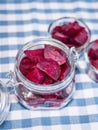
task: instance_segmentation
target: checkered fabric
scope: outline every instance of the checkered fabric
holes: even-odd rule
[[[14,64],[16,55],[19,49],[27,42],[38,37],[48,36],[47,32],[49,24],[54,20],[61,17],[70,16],[78,18],[83,20],[89,27],[91,31],[92,36],[91,41],[98,38],[98,0],[0,0],[0,80],[6,81],[6,75],[10,70],[14,71]],[[0,130],[57,130],[98,130],[98,83],[96,83],[89,78],[86,72],[86,63],[83,57],[79,61],[80,70],[76,69],[76,91],[73,99],[65,108],[58,110],[54,110],[42,111],[44,110],[31,111],[25,108],[19,104],[15,94],[11,94],[10,97],[11,107],[8,115],[4,123],[0,126]]]

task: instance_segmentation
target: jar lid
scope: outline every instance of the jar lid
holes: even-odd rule
[[[7,116],[7,115],[9,111],[10,105],[9,98],[9,94],[7,90],[7,85],[5,84],[1,81],[0,82],[0,125],[1,125]]]

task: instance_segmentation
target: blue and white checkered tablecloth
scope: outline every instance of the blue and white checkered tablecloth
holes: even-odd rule
[[[72,16],[84,20],[89,27],[91,31],[92,35],[91,41],[98,38],[98,0],[0,0],[0,80],[6,81],[6,75],[11,69],[13,72],[15,57],[18,49],[22,47],[25,43],[35,38],[40,37],[47,36],[47,30],[50,23],[54,20],[58,18],[68,16]],[[73,100],[64,108],[60,110],[54,110],[44,111],[40,110],[36,111],[31,111],[25,108],[19,104],[17,99],[15,95],[11,93],[10,97],[11,107],[8,115],[4,123],[0,126],[0,130],[57,130],[98,130],[98,84],[91,80],[86,73],[85,62],[82,58],[79,62],[81,70],[76,72],[76,91]]]

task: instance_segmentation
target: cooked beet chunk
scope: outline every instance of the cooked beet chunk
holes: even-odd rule
[[[60,49],[56,47],[49,45],[45,45],[44,56],[46,59],[51,59],[55,61],[60,65],[64,64],[66,61],[66,54]]]
[[[44,80],[45,76],[45,73],[39,69],[35,67],[34,69],[33,67],[33,70],[29,72],[26,76],[26,78],[35,83],[42,84]]]
[[[43,59],[44,55],[44,49],[38,49],[36,50],[25,50],[24,52],[25,54],[31,61],[36,63]]]
[[[25,75],[30,71],[31,71],[32,68],[35,67],[35,64],[33,63],[32,62],[28,57],[24,57],[20,62],[19,68],[22,74]]]
[[[69,48],[73,46],[75,46],[77,48],[85,44],[88,38],[88,34],[85,28],[85,27],[82,26],[76,21],[73,22],[65,23],[62,25],[61,25],[54,27],[54,28],[51,34],[53,38],[58,40],[62,42],[68,46]]]
[[[96,60],[91,60],[91,64],[97,69],[98,69],[98,59]]]
[[[53,35],[57,32],[62,32],[62,30],[61,26],[57,26],[53,29],[52,34]]]
[[[54,80],[50,77],[47,75],[46,74],[43,84],[52,84]]]
[[[96,41],[93,41],[89,48],[88,52],[88,56],[91,63],[97,70],[98,68],[98,40],[94,40]]]
[[[85,29],[84,29],[78,33],[74,39],[76,45],[81,46],[87,41],[88,37],[87,33]]]
[[[52,36],[53,38],[58,40],[64,43],[65,44],[69,43],[70,38],[66,35],[60,32],[55,32]]]
[[[71,68],[69,63],[67,62],[61,66],[61,74],[59,78],[60,81],[64,79],[69,73]]]
[[[40,70],[44,72],[49,76],[56,81],[59,77],[61,72],[61,69],[58,63],[55,61],[51,59],[47,60],[46,59],[41,61],[37,64],[37,66]]]
[[[75,37],[81,30],[82,32],[82,29],[85,29],[79,25],[77,21],[74,21],[76,22],[66,24],[66,26],[65,31],[66,29],[67,28],[68,28],[66,32],[66,36],[67,35],[71,37]],[[67,27],[67,26],[68,26],[69,27]]]

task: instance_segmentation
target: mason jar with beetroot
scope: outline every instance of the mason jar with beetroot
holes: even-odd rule
[[[22,49],[20,49],[16,57],[15,70],[15,76],[16,82],[20,84],[15,88],[15,92],[20,102],[26,107],[30,109],[56,109],[64,107],[67,103],[71,100],[75,90],[75,70],[74,59],[72,55],[72,53],[67,46],[56,40],[48,38],[39,38],[24,45]]]

